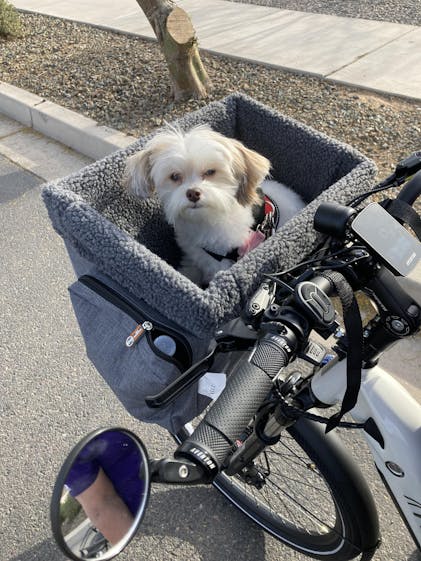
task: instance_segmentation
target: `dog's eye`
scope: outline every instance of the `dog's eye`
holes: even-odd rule
[[[181,179],[181,174],[177,173],[173,173],[170,175],[170,179],[175,182],[179,182]]]
[[[216,170],[214,169],[210,169],[206,171],[205,171],[203,175],[203,176],[208,177],[213,176],[216,172]]]

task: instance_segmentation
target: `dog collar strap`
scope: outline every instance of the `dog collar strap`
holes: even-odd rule
[[[239,249],[237,248],[232,250],[228,253],[224,255],[218,254],[211,251],[205,248],[202,248],[206,253],[218,261],[222,261],[224,259],[228,259],[233,261],[237,261],[240,255],[239,254]]]
[[[238,250],[238,257],[243,257],[247,253],[255,248],[266,239],[266,235],[260,230],[251,230],[249,235],[247,239],[243,244]]]
[[[265,216],[268,214],[273,214],[274,223],[276,228],[278,226],[279,216],[279,210],[277,205],[268,195],[264,195],[264,204]]]
[[[250,230],[248,237],[241,247],[235,249],[224,255],[218,254],[204,248],[203,248],[205,252],[218,261],[222,261],[224,259],[228,259],[234,261],[236,261],[250,251],[254,249],[263,242],[266,238],[265,234],[260,230]]]

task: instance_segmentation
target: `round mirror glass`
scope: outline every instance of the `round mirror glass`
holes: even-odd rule
[[[97,559],[108,560],[120,553],[135,534],[145,512],[150,491],[149,461],[144,445],[138,437],[128,430],[117,429],[100,429],[88,435],[76,445],[66,460],[58,476],[54,490],[51,505],[51,518],[53,535],[61,549],[70,559],[81,560]]]

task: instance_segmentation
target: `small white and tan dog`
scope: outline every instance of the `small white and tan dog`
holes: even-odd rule
[[[159,133],[148,142],[143,150],[128,158],[126,168],[125,182],[128,188],[138,196],[144,198],[156,194],[161,201],[166,219],[174,228],[177,241],[184,255],[179,271],[198,285],[206,285],[218,271],[228,269],[237,258],[256,246],[265,237],[259,228],[255,231],[256,216],[263,212],[261,219],[267,224],[263,210],[278,211],[269,215],[274,229],[278,228],[305,206],[303,200],[288,187],[272,180],[263,181],[270,171],[270,161],[256,152],[247,148],[240,142],[213,131],[207,126],[197,126],[186,132],[171,127]],[[264,201],[262,190],[269,198]]]

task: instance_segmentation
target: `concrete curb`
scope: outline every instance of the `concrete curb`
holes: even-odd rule
[[[78,152],[95,160],[100,159],[113,152],[122,149],[138,139],[110,128],[100,125],[95,121],[24,90],[0,81],[0,112],[9,117],[69,147]]]

